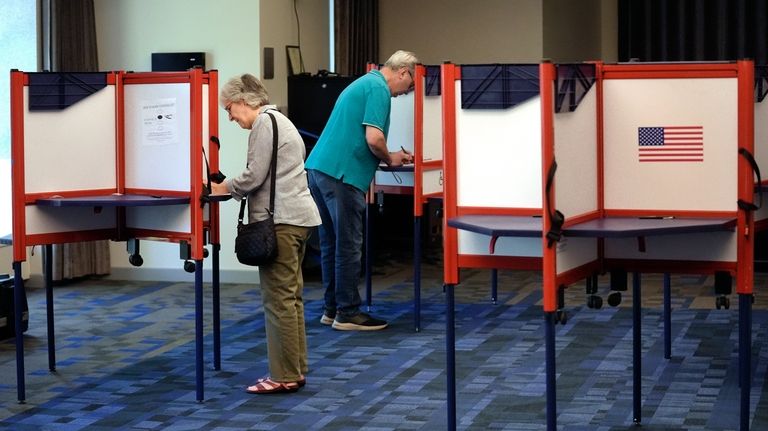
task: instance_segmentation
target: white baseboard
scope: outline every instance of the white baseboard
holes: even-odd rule
[[[151,281],[187,282],[194,283],[194,273],[187,273],[181,268],[176,269],[158,268],[128,268],[112,267],[110,275],[104,278],[112,280]],[[220,283],[255,284],[259,283],[258,271],[248,270],[220,270]],[[212,279],[211,268],[203,268],[203,279],[204,283],[210,283]]]

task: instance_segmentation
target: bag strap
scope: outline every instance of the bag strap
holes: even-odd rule
[[[273,114],[269,112],[265,112],[271,119],[273,131],[273,150],[271,162],[271,169],[270,202],[268,210],[271,216],[274,212],[275,191],[276,175],[276,168],[278,145],[278,133],[276,120]],[[241,224],[244,218],[245,209],[247,197],[242,200],[238,217],[238,223]]]

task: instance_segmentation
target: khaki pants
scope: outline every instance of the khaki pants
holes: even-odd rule
[[[262,298],[265,312],[265,324],[270,378],[279,382],[295,382],[308,372],[306,335],[304,318],[302,262],[305,254],[306,244],[311,232],[310,228],[281,224],[275,226],[277,236],[278,256],[274,262],[259,268]]]

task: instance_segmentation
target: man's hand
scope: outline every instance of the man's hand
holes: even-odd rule
[[[390,153],[390,157],[391,161],[390,166],[401,166],[401,165],[413,163],[413,154],[409,152],[403,148],[401,151]]]

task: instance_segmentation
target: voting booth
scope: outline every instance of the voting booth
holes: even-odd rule
[[[218,254],[219,250],[218,203],[209,200],[209,183],[218,176],[218,95],[217,72],[195,68],[185,72],[128,73],[124,72],[64,73],[39,73],[11,72],[11,132],[14,287],[17,299],[24,290],[20,267],[29,246],[96,240],[126,241],[131,263],[138,267],[142,264],[139,241],[145,239],[179,243],[180,268],[195,273],[195,288],[197,399],[203,399],[203,347],[202,270],[203,260],[209,253],[204,245],[212,244],[214,316],[214,364],[220,369]],[[52,295],[49,276],[46,275],[48,316],[49,368],[55,370]],[[18,399],[25,400],[23,340],[18,329],[16,336]]]
[[[414,88],[412,92],[391,99],[390,125],[387,143],[389,152],[396,152],[405,149],[414,155],[413,164],[396,167],[389,167],[382,164],[376,172],[369,190],[368,201],[383,211],[385,195],[412,195],[414,222],[413,234],[414,248],[414,323],[416,331],[420,331],[420,310],[422,235],[425,221],[424,217],[424,208],[429,199],[442,199],[442,127],[440,89],[440,66],[427,66],[419,64],[414,69]],[[366,257],[365,261],[366,301],[369,309],[372,303],[372,249],[370,242],[372,225],[370,212],[366,212]]]
[[[414,225],[414,319],[415,329],[419,332],[421,325],[421,265],[423,232],[425,227],[432,228],[437,215],[424,213],[429,200],[442,200],[443,187],[442,114],[440,66],[417,65],[415,74],[414,101],[414,137],[413,142],[414,166],[413,203]],[[438,226],[442,228],[442,221]]]
[[[741,396],[741,425],[749,420],[749,363],[754,224],[758,207],[754,192],[759,169],[754,161],[755,118],[754,69],[749,60],[732,63],[630,64],[442,65],[445,191],[444,274],[447,298],[447,341],[449,428],[455,427],[455,362],[453,318],[453,287],[459,283],[459,269],[464,267],[538,270],[542,272],[545,328],[547,403],[547,429],[556,430],[555,323],[566,323],[562,292],[570,284],[593,277],[598,273],[617,270],[633,272],[633,420],[641,423],[640,272],[714,274],[728,285],[733,280],[739,295]]]

